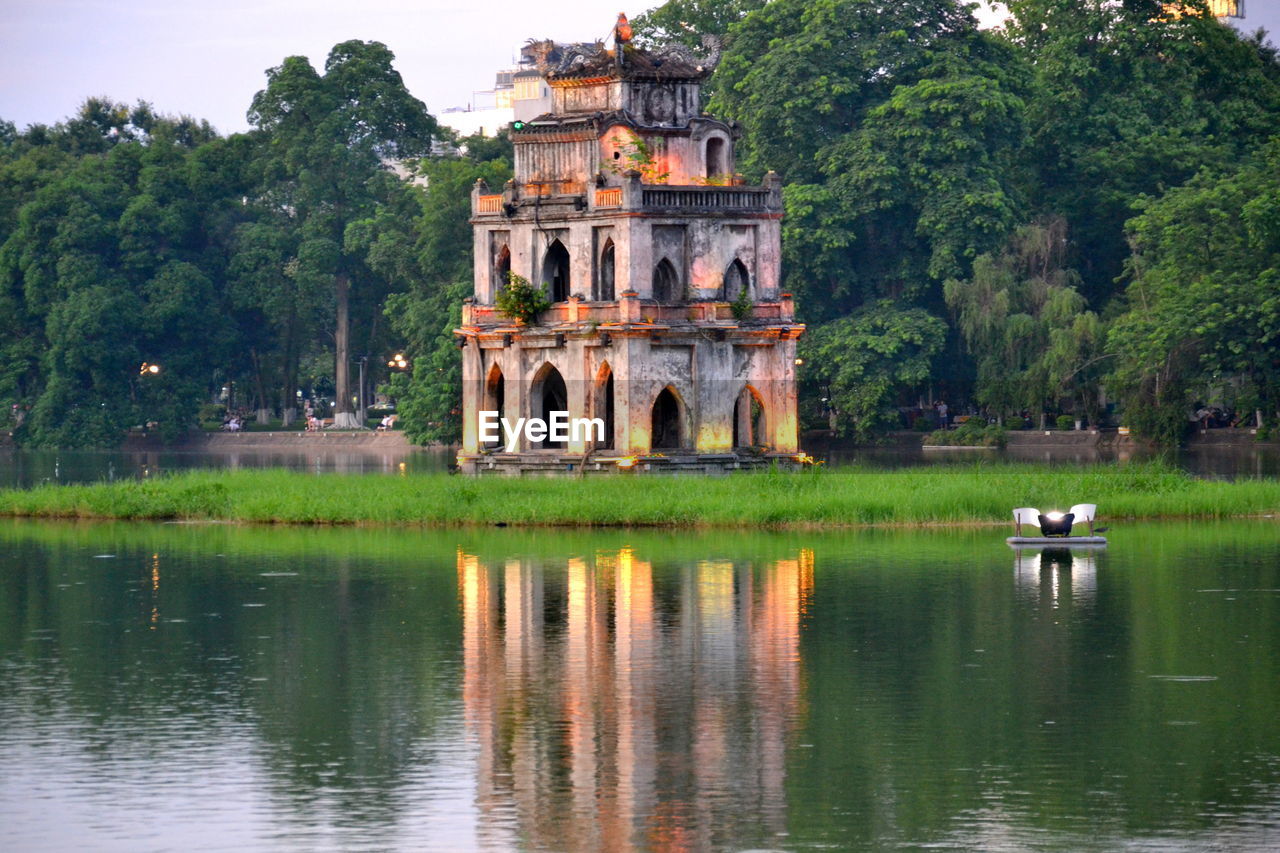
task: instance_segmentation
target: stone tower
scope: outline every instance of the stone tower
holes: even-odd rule
[[[515,177],[497,194],[481,183],[473,189],[474,294],[464,305],[462,326],[455,331],[463,356],[463,447],[458,458],[463,471],[607,470],[613,468],[714,470],[793,460],[798,451],[795,373],[795,342],[805,328],[794,321],[791,296],[779,291],[781,186],[772,172],[761,186],[742,186],[734,173],[735,126],[700,113],[700,87],[711,68],[687,52],[646,53],[618,37],[614,48],[574,48],[548,57],[543,70],[553,92],[553,112],[512,126]],[[480,437],[481,411],[496,411],[513,423],[520,417],[548,419],[553,410],[603,421],[603,438],[585,431],[562,442],[521,440],[515,450]],[[526,325],[498,312],[494,299],[511,272],[546,287],[553,306]]]

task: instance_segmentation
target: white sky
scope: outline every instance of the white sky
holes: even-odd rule
[[[104,95],[128,103],[147,99],[162,113],[184,113],[207,119],[223,133],[247,129],[245,113],[254,94],[265,86],[264,71],[291,55],[306,55],[319,70],[331,46],[348,39],[375,40],[388,44],[409,90],[437,114],[449,107],[466,105],[475,90],[491,89],[496,69],[509,65],[526,39],[589,40],[607,37],[620,10],[636,16],[659,0],[632,5],[596,0],[473,0],[467,3],[444,0],[0,0],[0,117],[22,126],[64,120],[87,96]]]
[[[245,113],[254,94],[265,85],[264,71],[291,55],[306,54],[319,69],[332,45],[348,39],[377,40],[389,45],[409,89],[437,116],[447,108],[466,105],[475,91],[492,88],[495,70],[512,64],[519,47],[529,38],[581,41],[607,37],[619,10],[634,17],[662,0],[473,0],[467,3],[444,0],[0,0],[0,117],[23,127],[34,122],[52,123],[68,117],[86,97],[99,94],[130,104],[144,98],[164,113],[184,113],[207,119],[224,133],[246,129]],[[1280,0],[1248,0],[1249,24],[1270,24]]]

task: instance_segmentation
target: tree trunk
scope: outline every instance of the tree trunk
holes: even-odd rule
[[[335,278],[336,300],[335,354],[335,381],[336,393],[334,421],[333,427],[352,429],[361,427],[353,410],[349,369],[350,365],[350,333],[349,322],[350,280],[345,274],[340,274]]]
[[[291,319],[287,327],[282,368],[281,401],[280,405],[282,425],[288,427],[294,422],[297,416],[297,374],[295,350],[296,325],[295,321]]]
[[[263,379],[261,360],[254,349],[250,349],[251,360],[253,366],[256,391],[256,405],[255,420],[260,425],[266,425],[270,423],[272,413],[268,407],[268,400]]]

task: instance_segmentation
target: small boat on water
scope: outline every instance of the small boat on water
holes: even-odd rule
[[[1013,509],[1015,535],[1006,539],[1007,544],[1017,547],[1030,546],[1102,547],[1107,544],[1106,538],[1096,534],[1105,531],[1104,527],[1095,532],[1096,504],[1077,504],[1065,513],[1058,512],[1042,513],[1037,508],[1027,507]],[[1087,523],[1090,535],[1071,536],[1071,529],[1076,522]]]

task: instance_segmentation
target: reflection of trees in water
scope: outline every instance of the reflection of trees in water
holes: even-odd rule
[[[288,821],[317,826],[332,825],[335,814],[354,832],[362,824],[385,825],[404,810],[399,786],[431,760],[432,738],[451,709],[438,690],[457,679],[452,659],[458,620],[451,608],[438,606],[453,597],[451,578],[439,574],[406,580],[400,573],[349,555],[259,561],[231,555],[170,556],[170,548],[142,549],[102,537],[91,550],[4,545],[22,569],[0,571],[0,657],[21,649],[32,626],[48,626],[40,667],[59,676],[58,692],[41,690],[41,702],[70,710],[73,718],[92,721],[92,727],[74,726],[65,736],[67,750],[88,736],[96,754],[180,758],[188,749],[214,756],[240,736],[254,748],[246,758],[263,775],[246,778],[246,785],[261,784],[265,800],[280,803]],[[11,698],[0,678],[0,706],[12,710]],[[173,769],[157,767],[157,778],[172,778]],[[94,552],[114,554],[111,559],[93,560]]]
[[[526,561],[489,563],[459,552],[458,575],[464,622],[464,702],[469,733],[478,751],[477,800],[481,843],[572,849],[616,849],[633,845],[705,848],[731,839],[770,838],[786,830],[786,750],[801,713],[803,690],[798,628],[813,584],[811,552],[759,568],[748,563],[702,562],[664,571],[626,549],[568,561],[563,573]]]

